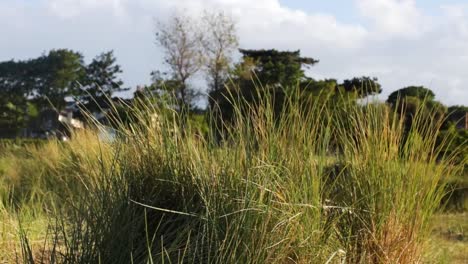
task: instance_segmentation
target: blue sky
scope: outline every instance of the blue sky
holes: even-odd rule
[[[236,19],[241,48],[270,48],[296,50],[300,49],[303,55],[320,59],[319,63],[308,72],[312,78],[335,78],[339,80],[365,75],[378,77],[384,90],[379,98],[383,100],[394,90],[410,85],[424,85],[435,91],[437,98],[446,104],[468,104],[468,44],[468,0],[336,0],[332,1],[318,0],[130,0],[0,0],[0,35],[4,37],[0,43],[0,61],[12,59],[25,59],[38,56],[43,52],[55,48],[69,48],[82,52],[88,61],[101,52],[113,49],[124,71],[122,78],[127,86],[134,88],[139,84],[148,84],[151,70],[164,68],[161,51],[154,43],[155,19],[165,20],[170,13],[180,10],[192,15],[197,15],[204,9],[222,9]],[[194,81],[193,86],[200,86],[200,82]]]
[[[306,12],[321,12],[333,14],[341,21],[346,22],[363,22],[361,18],[357,13],[357,9],[354,1],[350,0],[279,0],[281,4],[290,8],[303,10]],[[416,5],[427,13],[433,15],[438,15],[440,11],[439,9],[441,5],[459,5],[468,3],[468,0],[416,0]]]

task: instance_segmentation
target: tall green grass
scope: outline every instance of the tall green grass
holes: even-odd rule
[[[454,164],[452,156],[443,156],[436,141],[441,120],[417,112],[410,128],[404,127],[403,115],[382,105],[357,105],[343,97],[307,96],[297,91],[286,92],[279,108],[275,102],[275,96],[267,92],[252,104],[234,96],[229,99],[234,107],[233,119],[213,128],[205,134],[179,118],[178,113],[167,106],[156,105],[148,98],[129,108],[125,116],[115,115],[111,122],[119,128],[114,142],[100,141],[95,130],[77,133],[70,142],[64,144],[53,142],[27,150],[27,156],[17,162],[17,176],[10,176],[7,190],[3,190],[2,201],[9,211],[31,204],[50,219],[45,242],[39,245],[33,243],[25,229],[21,237],[23,252],[21,260],[26,263],[38,261],[64,263],[391,263],[415,263],[421,261],[423,247],[430,230],[429,223],[444,194],[444,178],[460,169]]]
[[[438,132],[443,120],[437,119],[435,113],[427,114],[416,113],[412,120],[412,127],[404,128],[403,113],[392,112],[386,107],[370,105],[366,107],[348,111],[350,117],[340,120],[338,127],[338,137],[343,140],[343,154],[340,158],[341,170],[336,176],[337,191],[332,200],[350,208],[347,214],[342,216],[339,224],[346,251],[354,253],[348,257],[352,262],[367,263],[416,263],[421,261],[422,245],[428,236],[430,218],[437,209],[444,194],[445,177],[458,172],[462,168],[450,165],[454,163],[453,157],[443,157],[441,146],[436,145]],[[352,136],[345,136],[351,132]]]

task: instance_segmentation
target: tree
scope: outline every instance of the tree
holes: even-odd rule
[[[356,93],[357,97],[360,98],[364,98],[370,95],[380,94],[382,91],[381,85],[378,83],[378,79],[374,77],[374,78],[364,76],[362,77],[353,77],[355,78],[348,80],[350,79],[344,80],[344,81],[341,85],[344,89],[344,91],[349,92]]]
[[[85,75],[85,66],[83,61],[83,57],[80,53],[65,49],[60,49],[58,50],[52,50],[47,54],[28,62],[28,67],[31,74],[32,81],[30,83],[34,101],[41,108],[45,108],[51,105],[59,109],[63,108],[66,104],[65,99],[68,96],[79,95],[79,87],[78,82],[82,80]]]
[[[284,104],[285,93],[298,86],[302,87],[304,82],[308,82],[312,79],[305,77],[304,68],[314,65],[318,60],[306,57],[301,57],[299,51],[256,50],[245,50],[241,49],[240,51],[243,55],[241,63],[237,64],[232,77],[232,84],[228,84],[220,90],[211,92],[210,96],[217,103],[215,108],[217,121],[216,123],[217,127],[221,127],[224,122],[232,120],[234,113],[231,99],[242,98],[242,101],[246,102],[253,106],[268,93],[268,98],[274,100],[273,104],[275,116],[278,116],[281,111]]]
[[[28,99],[33,95],[34,84],[38,78],[36,74],[37,69],[31,66],[36,64],[35,60],[17,61],[9,60],[11,61],[0,62],[0,128],[8,131],[7,133],[14,136],[18,130],[23,127],[28,120],[28,117],[34,112],[35,106],[30,103]]]
[[[173,15],[167,23],[163,23],[159,22],[156,36],[157,44],[163,49],[164,53],[165,62],[169,67],[170,71],[167,79],[179,83],[173,91],[178,101],[179,110],[182,111],[192,105],[196,96],[196,92],[189,86],[189,81],[201,68],[203,64],[203,58],[201,45],[202,35],[196,21],[191,17],[180,15]]]
[[[450,106],[448,109],[448,114],[444,127],[449,127],[452,125],[457,128],[463,128],[466,126],[466,122],[467,122],[465,119],[468,113],[468,106],[456,105],[454,106]]]
[[[232,59],[232,53],[237,49],[238,43],[238,38],[236,32],[235,24],[231,17],[228,16],[222,12],[213,13],[205,12],[202,18],[204,32],[202,39],[206,64],[206,69],[210,88],[210,92],[216,91],[220,91],[223,87],[227,79]]]
[[[252,79],[257,80],[261,86],[281,86],[285,88],[298,85],[302,81],[307,80],[303,69],[314,65],[319,62],[319,61],[312,58],[300,56],[300,51],[278,51],[273,49],[271,50],[247,50],[241,49],[240,51],[243,56],[243,61],[238,67],[237,74],[240,79],[244,81],[252,82]]]
[[[248,50],[240,49],[241,54],[243,55],[242,60],[236,67],[233,78],[234,83],[239,89],[235,93],[250,103],[255,102],[267,91],[271,93],[275,99],[274,105],[276,112],[279,112],[284,98],[284,93],[291,88],[295,87],[309,81],[304,72],[304,68],[308,68],[319,61],[312,58],[306,57],[302,57],[299,50],[295,51],[278,51],[274,49],[268,50]],[[218,103],[224,100],[227,95],[225,90],[212,94],[212,98],[217,98]]]
[[[395,105],[400,98],[400,100],[406,97],[413,97],[417,98],[421,100],[431,101],[435,99],[435,94],[429,89],[422,86],[410,86],[403,88],[393,92],[389,96],[386,102],[392,105]]]
[[[59,49],[50,51],[37,58],[21,61],[8,61],[0,63],[0,119],[1,127],[16,130],[24,126],[33,113],[52,106],[60,110],[66,105],[66,97],[73,96],[80,96],[79,82],[85,81],[86,67],[83,61],[83,56],[78,52],[65,49]]]
[[[84,83],[83,92],[80,98],[85,104],[88,109],[92,111],[98,110],[103,107],[108,107],[108,99],[110,99],[113,93],[128,90],[128,88],[122,88],[123,83],[122,80],[118,78],[118,74],[122,73],[121,67],[116,63],[116,59],[114,56],[113,51],[109,51],[101,54],[94,58],[90,64],[86,68],[86,75]]]
[[[151,77],[151,83],[150,85],[138,87],[134,94],[134,98],[142,99],[146,101],[150,101],[154,104],[174,104],[172,93],[178,89],[181,85],[180,81],[172,79],[165,78],[164,74],[159,71],[154,71],[150,73]]]
[[[419,112],[420,117],[438,120],[442,119],[445,115],[448,109],[442,104],[435,100],[435,95],[432,90],[421,86],[409,86],[396,91],[389,95],[387,102],[400,113],[404,115],[404,120],[406,128],[408,129],[412,126],[415,115]]]

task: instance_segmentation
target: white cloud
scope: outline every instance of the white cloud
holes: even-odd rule
[[[234,16],[238,22],[238,27],[242,48],[272,48],[293,50],[301,49],[303,55],[320,59],[320,63],[311,69],[312,77],[323,77],[343,79],[361,75],[378,76],[384,88],[383,99],[393,90],[409,85],[427,85],[435,91],[439,99],[448,104],[468,104],[468,90],[464,84],[468,83],[466,72],[468,65],[468,14],[466,6],[442,6],[435,15],[429,15],[413,0],[354,0],[362,19],[349,23],[343,23],[333,14],[317,12],[313,13],[286,7],[277,0],[55,0],[38,0],[34,2],[23,0],[0,0],[0,35],[7,36],[7,41],[0,42],[0,61],[12,58],[23,59],[38,56],[41,52],[54,48],[69,48],[82,51],[88,60],[103,51],[113,49],[124,70],[124,79],[131,87],[149,82],[149,71],[161,68],[161,54],[154,42],[154,19],[163,19],[177,10],[182,9],[191,14],[198,14],[204,9],[222,9]]]
[[[416,0],[356,0],[357,5],[361,15],[366,18],[370,19],[373,23],[376,34],[377,33],[381,36],[391,37],[394,35],[409,37],[413,37],[419,35],[428,28],[430,22],[416,6]]]
[[[327,45],[331,47],[341,48],[351,48],[359,46],[366,35],[366,31],[361,25],[348,25],[338,22],[334,16],[322,13],[317,13],[309,14],[299,10],[294,10],[281,5],[278,0],[258,0],[254,1],[248,0],[190,0],[192,1],[181,0],[165,1],[159,0],[161,9],[172,10],[183,9],[193,14],[199,13],[204,9],[221,9],[232,15],[238,22],[238,26],[241,37],[241,44],[267,47],[281,47],[286,48],[291,46],[291,43],[302,43],[302,45]]]
[[[110,9],[114,14],[119,16],[123,15],[124,11],[123,5],[125,1],[121,0],[49,0],[47,4],[52,12],[59,16],[64,18],[68,18],[78,16],[84,12],[95,9]]]

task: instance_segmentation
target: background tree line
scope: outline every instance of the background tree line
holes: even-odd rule
[[[274,94],[275,102],[275,111],[280,112],[285,93],[297,86],[305,94],[318,100],[321,96],[334,97],[336,102],[346,100],[346,103],[358,103],[360,99],[382,93],[382,88],[377,78],[365,76],[347,79],[340,83],[334,79],[316,80],[306,75],[305,70],[319,63],[318,59],[302,56],[299,51],[280,51],[272,49],[260,49],[256,50],[240,49],[235,20],[223,12],[204,12],[200,17],[194,17],[184,14],[174,14],[167,21],[158,21],[155,34],[156,43],[164,55],[165,70],[156,70],[151,73],[152,83],[135,91],[134,98],[149,95],[161,98],[172,97],[176,99],[176,107],[184,118],[188,118],[189,114],[197,110],[201,97],[206,96],[208,103],[208,111],[215,114],[224,120],[228,120],[233,116],[229,97],[241,98],[247,102],[254,102],[262,97],[262,93],[268,92]],[[112,51],[102,53],[85,65],[82,53],[65,49],[50,51],[37,58],[26,60],[0,62],[0,127],[16,130],[24,126],[28,119],[34,117],[38,111],[52,106],[59,110],[63,109],[70,100],[78,103],[93,112],[108,106],[107,98],[111,98],[116,92],[127,90],[118,75],[123,72]],[[421,107],[429,111],[435,109],[440,118],[445,118],[450,113],[445,129],[460,127],[459,121],[465,117],[467,107],[459,106],[447,107],[436,101],[434,93],[425,87],[417,86],[410,86],[394,92],[388,97],[387,104],[393,108],[405,111],[405,122],[411,124],[411,116]],[[197,89],[197,77],[207,80],[205,89]],[[205,96],[199,91],[206,90]]]
[[[0,62],[0,127],[6,129],[17,130],[24,126],[28,119],[33,118],[40,111],[47,108],[53,107],[60,111],[66,106],[68,100],[79,102],[91,111],[96,109],[110,96],[115,92],[126,90],[122,87],[123,83],[117,76],[122,72],[121,68],[117,63],[112,51],[102,53],[93,59],[87,66],[84,62],[83,54],[67,49],[59,49],[50,51],[34,59]]]

